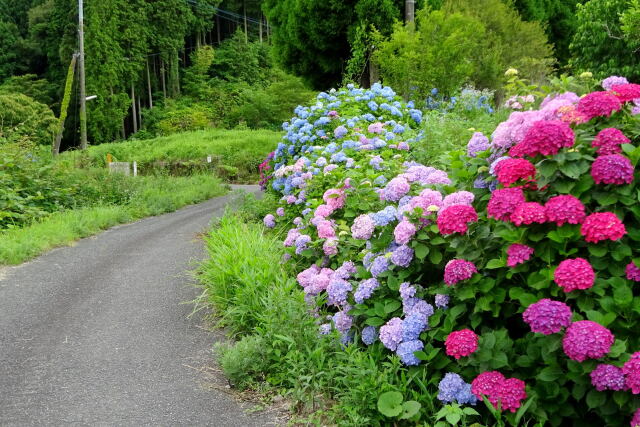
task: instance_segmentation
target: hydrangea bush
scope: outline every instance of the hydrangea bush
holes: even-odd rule
[[[638,175],[640,121],[635,114],[634,100],[640,101],[640,86],[623,82],[580,97],[573,93],[550,94],[535,110],[516,111],[488,137],[475,133],[465,153],[452,153],[450,173],[414,162],[412,146],[420,137],[421,112],[397,98],[390,88],[374,85],[370,91],[352,87],[320,94],[315,105],[296,108],[296,116],[283,126],[287,135],[262,169],[273,172],[264,182],[282,200],[276,212],[265,217],[265,227],[285,227],[286,260],[299,268],[297,279],[318,322],[319,333],[337,333],[344,345],[355,345],[396,356],[411,370],[428,369],[432,383],[426,385],[443,404],[476,405],[484,399],[494,415],[516,425],[523,416],[555,425],[622,425],[639,418],[640,395],[640,338],[636,330],[640,315],[640,213]]]

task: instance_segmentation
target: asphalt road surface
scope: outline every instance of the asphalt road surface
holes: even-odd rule
[[[251,405],[240,403],[225,386],[226,382],[212,366],[211,345],[219,336],[202,328],[202,319],[188,317],[194,306],[183,302],[192,300],[198,294],[187,271],[194,268],[194,261],[204,258],[204,247],[197,235],[205,230],[212,217],[221,215],[231,196],[225,196],[164,215],[117,227],[91,238],[83,239],[72,247],[57,249],[21,266],[0,270],[0,425],[51,425],[258,426],[276,424],[271,414],[251,411]],[[257,192],[257,186],[244,186],[248,191]]]

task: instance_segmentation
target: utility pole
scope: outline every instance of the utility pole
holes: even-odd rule
[[[415,18],[415,0],[405,0],[405,19],[406,23],[414,22]]]
[[[85,71],[84,36],[83,0],[78,0],[79,32],[79,56],[78,61],[80,93],[80,120],[81,142],[81,148],[82,150],[86,149],[88,145],[87,136],[87,126],[86,103]]]

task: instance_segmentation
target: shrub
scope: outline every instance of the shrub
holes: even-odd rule
[[[19,94],[8,94],[0,93],[0,143],[17,143],[25,145],[36,144],[51,144],[56,133],[57,129],[57,121],[51,110],[45,105],[37,102],[25,95]]]
[[[489,148],[451,153],[452,174],[413,162],[414,131],[422,116],[396,99],[391,89],[375,86],[368,92],[353,87],[321,95],[311,108],[297,108],[295,117],[285,125],[286,139],[275,152],[270,189],[282,199],[277,210],[263,219],[267,227],[281,227],[287,238],[283,241],[311,310],[320,309],[321,334],[333,330],[347,348],[366,348],[371,355],[393,352],[406,367],[397,371],[399,378],[428,373],[430,381],[403,388],[388,381],[379,391],[401,391],[402,400],[420,404],[416,418],[429,419],[439,410],[434,395],[442,402],[469,405],[486,396],[487,410],[477,407],[486,423],[517,425],[530,419],[557,425],[579,422],[583,425],[624,425],[638,407],[636,380],[640,341],[634,330],[640,311],[633,286],[640,278],[637,248],[640,211],[637,205],[638,179],[637,115],[631,100],[640,95],[637,85],[613,86],[610,92],[594,92],[582,98],[570,93],[546,98],[538,111],[515,112],[493,132]],[[604,144],[618,157],[594,161]],[[622,380],[603,381],[603,371],[615,371]],[[610,138],[608,128],[618,128],[627,138]],[[360,414],[376,418],[369,405]],[[506,162],[505,154],[520,160]],[[596,367],[601,362],[614,367]],[[460,376],[444,378],[450,372]]]

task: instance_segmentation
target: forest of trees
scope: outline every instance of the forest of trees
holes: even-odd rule
[[[88,104],[89,134],[92,142],[105,142],[128,137],[140,129],[144,111],[166,99],[177,99],[183,94],[185,85],[190,85],[189,95],[202,98],[206,92],[193,87],[226,73],[224,81],[239,82],[233,75],[263,75],[233,61],[259,62],[263,68],[276,66],[303,79],[310,88],[323,90],[346,81],[354,81],[366,86],[397,66],[388,62],[378,49],[403,40],[405,0],[85,0],[86,93],[97,97]],[[518,28],[528,28],[531,36],[520,43],[503,44],[502,58],[522,49],[522,56],[556,71],[593,71],[596,75],[622,73],[631,79],[638,76],[638,0],[480,0],[472,2],[444,0],[417,0],[416,7],[425,30],[430,12],[441,10],[448,16],[461,12],[480,22],[480,31],[492,40],[518,40],[517,35],[508,32],[507,22],[530,21],[531,25],[517,24]],[[59,116],[67,72],[77,48],[77,0],[0,0],[0,94],[19,93],[50,107],[55,117]],[[222,60],[214,54],[204,67],[223,64],[219,70],[202,69],[200,81],[194,74],[192,54],[204,45],[218,46],[238,31],[243,34],[237,39],[271,46],[269,51],[247,47],[247,52],[222,53]],[[75,97],[69,112],[70,124],[66,130],[67,145],[72,145],[77,126],[77,89],[75,85],[68,88]],[[506,63],[486,60],[476,74],[501,72]],[[221,89],[213,84],[222,98],[237,97],[238,87]],[[437,43],[423,42],[412,55],[428,56],[424,49],[436,49]],[[419,88],[438,83],[436,78],[426,72],[418,83]],[[461,79],[482,85],[491,78],[464,74]],[[454,60],[455,55],[445,51],[435,58]],[[465,40],[478,44],[472,51],[483,44],[471,33]],[[496,16],[504,16],[503,23],[481,21]],[[440,36],[427,35],[430,40],[445,40]],[[16,101],[0,99],[0,105]],[[381,62],[372,68],[372,58]],[[263,88],[274,82],[264,82]]]

